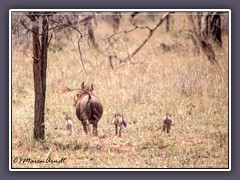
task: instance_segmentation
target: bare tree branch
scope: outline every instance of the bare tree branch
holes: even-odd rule
[[[165,13],[157,24],[152,28],[151,28],[148,26],[141,26],[134,23],[133,24],[134,27],[128,30],[117,32],[111,35],[104,39],[102,39],[106,41],[110,44],[103,50],[98,50],[100,53],[108,57],[109,57],[110,63],[112,67],[112,58],[118,59],[120,63],[125,62],[128,60],[129,60],[139,52],[148,41],[150,39],[154,32],[164,21],[172,12],[168,12],[166,13]],[[136,30],[138,29],[147,29],[149,32],[148,36],[145,38],[138,48],[136,48],[130,55],[129,51],[128,54],[124,59],[122,59],[116,55],[117,54],[113,51],[111,55],[104,53],[111,47],[123,36],[127,34]],[[114,37],[118,36],[117,37],[117,38]]]
[[[51,19],[52,22],[55,23],[55,27],[54,25],[53,27],[48,30],[50,30],[61,27],[69,27],[78,32],[80,36],[78,42],[78,49],[81,63],[86,74],[87,74],[86,68],[85,67],[83,61],[81,49],[80,43],[83,36],[82,32],[78,29],[76,25],[72,23],[68,17],[69,16],[65,16],[67,17],[67,23],[64,23],[60,21],[58,21]],[[81,23],[86,23],[90,21],[94,16],[95,15],[90,15],[86,17],[79,21],[78,24]]]
[[[19,23],[26,29],[27,29],[28,32],[33,32],[33,30],[26,25],[23,20],[20,20]]]
[[[83,63],[81,50],[80,45],[80,43],[81,37],[78,41],[78,47],[80,58],[81,63],[82,63],[83,68],[86,74],[87,74],[87,72]]]
[[[162,18],[161,18],[159,22],[153,29],[147,28],[149,30],[149,34],[148,36],[143,42],[130,56],[131,57],[135,55],[147,42],[151,37],[156,29],[161,25],[166,18],[168,16],[172,13],[170,12],[168,12],[164,14]],[[128,58],[129,58],[128,56],[125,60]]]

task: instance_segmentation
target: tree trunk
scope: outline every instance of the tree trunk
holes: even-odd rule
[[[45,97],[46,93],[46,79],[47,59],[48,37],[48,23],[47,18],[44,14],[42,17],[42,23],[37,15],[32,14],[28,16],[31,20],[32,22],[32,26],[33,48],[33,64],[34,86],[35,97],[34,116],[34,139],[37,140],[43,140],[44,138],[44,132],[45,128],[44,121]],[[40,28],[42,25],[41,44],[40,42],[39,25],[41,25]]]
[[[169,32],[170,28],[170,16],[167,16],[166,19],[166,32]]]
[[[221,28],[221,20],[220,13],[214,13],[211,18],[211,28],[212,36],[215,42],[221,47],[222,47],[222,42],[221,33],[222,35]]]
[[[208,37],[208,16],[209,16],[208,12],[203,12],[201,18],[201,32],[200,30],[201,34],[201,38],[206,40]]]
[[[191,14],[187,16],[189,17],[188,18],[190,23],[193,30],[192,31],[194,35],[195,36],[198,43],[203,51],[207,56],[211,63],[216,64],[219,66],[216,59],[215,58],[215,54],[213,49],[211,45],[208,41],[207,38],[206,31],[205,31],[207,26],[206,25],[206,21],[205,21],[207,18],[203,16],[201,18],[201,31],[199,32],[197,32],[192,15]],[[203,14],[206,15],[206,14],[207,13]],[[196,44],[195,41],[194,43]]]

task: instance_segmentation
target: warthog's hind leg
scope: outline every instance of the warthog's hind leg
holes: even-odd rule
[[[170,133],[171,124],[168,124],[167,129],[167,133]]]
[[[98,136],[97,126],[98,126],[99,117],[98,116],[94,114],[93,116],[95,119],[94,123],[93,124],[93,134],[94,136]],[[96,110],[95,109],[95,111],[96,111]]]
[[[98,136],[97,125],[98,122],[95,122],[93,125],[93,134],[94,136]]]
[[[165,133],[166,125],[167,124],[164,124],[163,126],[163,130]]]
[[[88,134],[90,131],[89,123],[88,120],[84,120],[86,121],[82,121],[83,128],[86,135],[88,135]]]
[[[122,124],[119,131],[119,137],[121,137],[122,127],[123,129]]]
[[[117,136],[118,132],[118,126],[119,125],[115,124],[116,134]]]

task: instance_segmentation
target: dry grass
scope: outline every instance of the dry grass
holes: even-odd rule
[[[175,33],[183,27],[188,27],[185,17],[174,15],[174,30],[166,34],[164,26],[160,27],[143,49],[134,58],[135,64],[122,64],[114,63],[115,68],[111,70],[108,60],[85,43],[82,47],[83,59],[89,75],[85,74],[79,60],[79,56],[77,48],[76,33],[72,31],[68,39],[60,38],[53,38],[48,58],[46,109],[45,115],[46,139],[41,143],[32,141],[33,130],[34,100],[31,48],[22,53],[22,46],[13,47],[12,64],[12,157],[30,158],[36,160],[44,160],[49,156],[54,159],[68,158],[62,163],[13,163],[13,168],[228,168],[228,41],[226,34],[223,40],[224,44],[222,49],[214,46],[217,58],[222,68],[221,75],[214,66],[210,64],[204,54],[196,54],[191,41],[186,35]],[[104,106],[104,112],[99,124],[99,137],[85,137],[80,121],[76,117],[73,105],[73,97],[76,92],[63,93],[62,89],[66,86],[75,88],[80,86],[83,81],[94,84],[96,94],[101,100]],[[139,30],[125,37],[115,45],[118,54],[126,55],[126,46],[131,53],[141,42],[141,37],[146,37],[146,31]],[[124,132],[122,138],[116,137],[112,117],[116,111],[123,112],[128,122],[128,131]],[[113,32],[107,23],[99,23],[95,31],[97,41],[100,47],[104,46],[100,40]],[[172,112],[173,124],[170,135],[162,132],[162,118],[166,111]],[[65,128],[63,112],[67,112],[72,116],[75,127],[75,132],[74,136],[68,136]],[[160,43],[175,45],[170,51],[165,51],[161,48]],[[121,29],[127,28],[128,22],[124,18]],[[59,51],[57,47],[62,47]],[[59,33],[60,37],[64,35]],[[149,21],[150,24],[155,22]]]

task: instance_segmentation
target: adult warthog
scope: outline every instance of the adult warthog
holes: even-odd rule
[[[81,122],[83,126],[84,131],[86,134],[90,133],[90,128],[89,124],[91,124],[93,125],[93,129],[92,134],[96,136],[98,136],[97,128],[98,124],[99,121],[102,116],[103,112],[103,107],[101,102],[98,97],[96,97],[93,93],[93,84],[90,86],[84,84],[84,81],[81,86],[81,89],[79,89],[79,92],[74,99],[75,103],[76,110],[76,114],[78,118]]]

